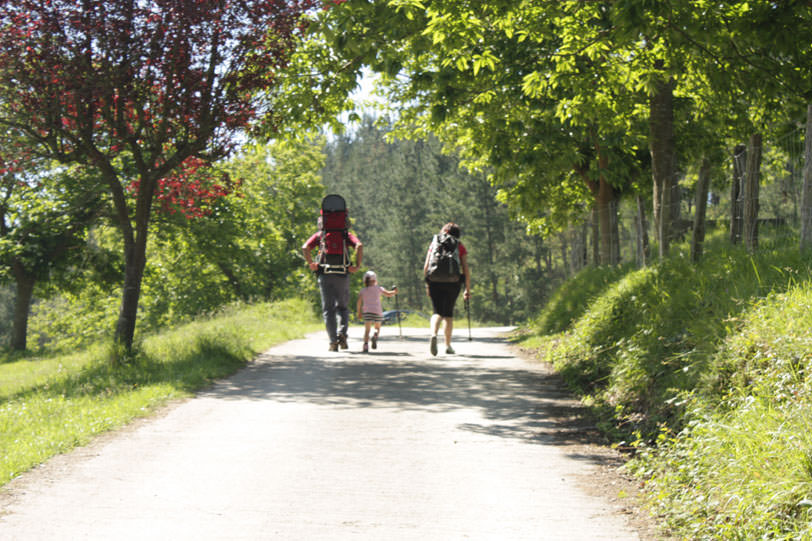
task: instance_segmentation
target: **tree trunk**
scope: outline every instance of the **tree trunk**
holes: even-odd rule
[[[580,230],[580,238],[581,250],[579,255],[581,263],[582,268],[588,266],[588,248],[589,228],[589,224],[586,220],[582,226]]]
[[[619,207],[619,199],[616,192],[612,188],[612,198],[610,202],[611,254],[610,264],[615,265],[620,264],[621,245],[620,230]]]
[[[698,181],[696,187],[695,213],[691,246],[691,260],[697,263],[701,258],[703,253],[703,249],[706,227],[706,214],[710,175],[710,160],[704,157],[699,172]]]
[[[116,205],[118,212],[119,224],[124,240],[125,270],[124,282],[121,305],[114,336],[114,341],[116,345],[124,347],[127,353],[132,351],[143,275],[146,263],[146,250],[151,207],[158,180],[141,176],[134,214],[134,224],[131,224],[126,205],[120,203]],[[113,362],[119,362],[116,357]]]
[[[637,198],[637,218],[636,222],[637,232],[637,256],[638,264],[641,268],[647,266],[649,258],[649,247],[648,226],[645,213],[645,202],[642,196],[638,193]]]
[[[800,212],[801,221],[800,238],[800,250],[812,250],[812,103],[808,104],[806,128],[802,194]]]
[[[661,178],[655,174],[652,167],[652,175],[653,179],[652,186],[652,210],[653,230],[655,239],[659,238],[660,224],[662,193]]]
[[[584,233],[585,231],[584,226],[571,226],[569,229],[569,233],[571,237],[569,260],[573,273],[576,274],[585,267],[584,257],[585,249],[585,243],[586,239]]]
[[[545,262],[546,272],[548,276],[552,276],[554,272],[553,252],[551,246],[548,246],[544,251]]]
[[[760,166],[761,162],[762,138],[761,134],[756,133],[751,135],[748,145],[745,178],[743,189],[743,238],[746,250],[752,252],[758,248],[758,225]]]
[[[122,346],[128,351],[132,349],[142,282],[146,261],[146,234],[136,236],[135,242],[125,242],[125,272],[122,299],[114,337],[115,343]]]
[[[562,231],[559,235],[562,264],[564,269],[565,276],[568,277],[572,275],[571,267],[568,263],[568,257],[567,257],[569,249],[566,231]]]
[[[737,145],[734,150],[733,159],[733,177],[731,183],[731,203],[730,240],[731,244],[737,244],[741,241],[742,233],[742,188],[747,154],[745,145]]]
[[[607,181],[603,172],[607,166],[605,157],[597,143],[595,149],[598,156],[599,177],[596,182],[585,174],[581,174],[595,201],[592,214],[594,244],[593,249],[595,263],[600,265],[616,263],[614,256],[614,242],[616,235],[613,231],[613,216],[615,193],[613,187]]]
[[[543,241],[540,237],[536,236],[533,241],[534,247],[533,255],[535,263],[535,267],[537,275],[540,276],[543,274],[542,263],[541,265],[544,255],[542,250],[543,248]]]
[[[596,203],[600,235],[600,264],[614,264],[613,257],[614,251],[613,247],[612,212],[613,208],[612,203],[614,199],[614,190],[602,176],[599,182],[599,188]]]
[[[598,212],[595,204],[593,204],[590,214],[590,221],[592,258],[592,263],[596,266],[600,265],[600,243],[599,239],[600,235],[600,231],[598,221]]]
[[[11,341],[10,345],[13,351],[23,351],[27,349],[27,327],[35,282],[35,278],[29,273],[19,261],[15,261],[12,265],[12,270],[16,284],[16,293]]]
[[[682,233],[686,233],[688,232],[681,229],[682,220],[681,219],[681,201],[682,189],[678,181],[678,176],[674,173],[671,185],[670,209],[669,218],[671,223],[670,240],[673,241],[679,235]]]
[[[673,127],[673,93],[674,85],[673,80],[662,79],[657,85],[656,91],[650,100],[649,135],[649,142],[652,161],[652,171],[654,187],[653,213],[658,232],[659,254],[661,258],[667,254],[672,235],[673,224],[672,207],[674,176],[674,169],[675,141]]]
[[[495,200],[490,196],[488,178],[483,174],[482,181],[479,185],[481,189],[480,200],[485,202],[484,208],[485,214],[486,237],[488,250],[487,251],[487,259],[489,279],[491,286],[491,297],[494,305],[499,305],[498,280],[494,258],[496,253],[496,243],[494,239],[493,207]]]

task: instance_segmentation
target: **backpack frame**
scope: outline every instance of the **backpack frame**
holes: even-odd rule
[[[348,248],[349,240],[347,211],[345,201],[339,194],[329,194],[322,201],[319,220],[320,235],[319,254],[318,259],[321,272],[325,274],[347,274],[350,261]]]

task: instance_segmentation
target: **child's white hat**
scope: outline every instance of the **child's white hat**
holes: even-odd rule
[[[365,273],[364,278],[365,281],[369,279],[377,279],[376,273],[374,271],[370,270],[369,270]]]

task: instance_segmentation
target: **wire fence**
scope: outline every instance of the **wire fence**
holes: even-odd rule
[[[800,212],[803,181],[805,127],[796,127],[787,133],[773,140],[766,141],[762,146],[758,198],[758,227],[769,228],[771,239],[782,240],[798,237],[800,225]],[[737,233],[740,237],[743,228],[743,214],[734,210],[740,209],[744,203],[745,192],[742,188],[735,190],[735,183],[743,183],[746,169],[747,150],[745,145],[737,145],[731,152],[731,158],[727,167],[723,168],[722,184],[717,191],[713,192],[714,200],[708,211],[708,218],[726,224],[731,234],[731,240]],[[727,190],[723,182],[727,181]],[[738,197],[735,201],[734,194]]]

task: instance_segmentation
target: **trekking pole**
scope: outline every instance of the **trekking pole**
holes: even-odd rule
[[[473,340],[472,339],[471,334],[471,329],[470,308],[470,299],[466,298],[464,301],[465,308],[467,315],[468,327],[469,341]]]
[[[395,296],[396,312],[396,318],[398,322],[399,332],[399,339],[403,340],[402,339],[401,316],[401,314],[399,309],[398,296],[396,292]],[[393,284],[392,288],[393,290],[397,288],[397,286]]]

